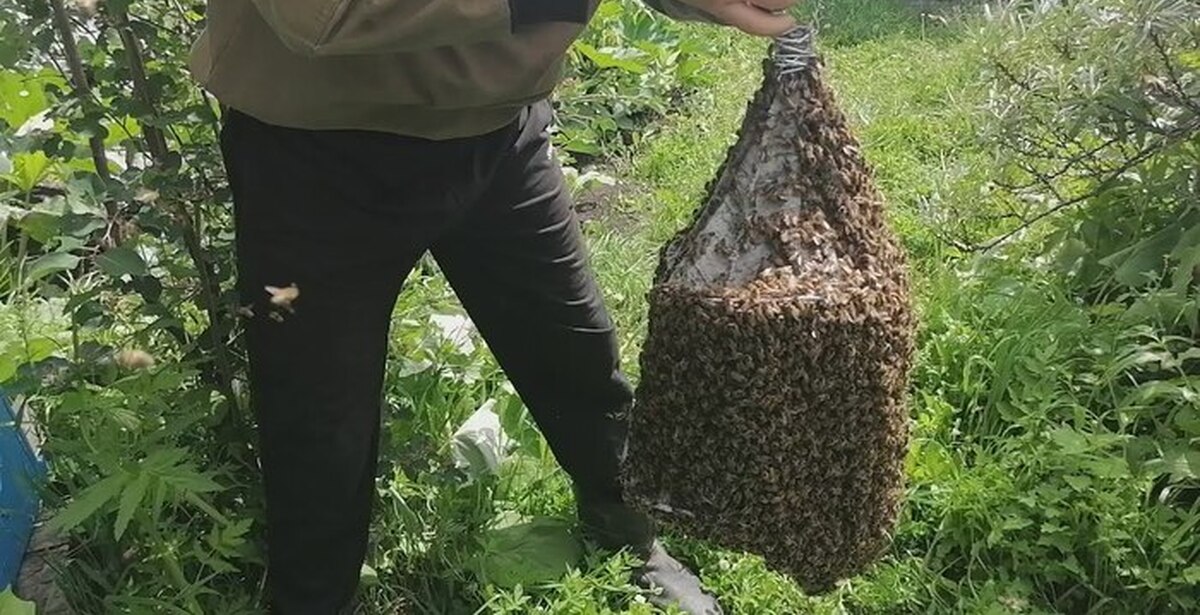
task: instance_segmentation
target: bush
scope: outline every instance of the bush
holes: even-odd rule
[[[967,258],[957,269],[929,280],[921,365],[917,377],[919,437],[910,460],[912,507],[900,541],[955,583],[974,592],[999,591],[1006,608],[1032,604],[1062,612],[1184,612],[1197,608],[1200,571],[1200,331],[1197,321],[1200,225],[1197,136],[1200,132],[1200,65],[1194,52],[1200,39],[1200,8],[1194,2],[1085,1],[1037,12],[1017,7],[995,14],[977,36],[987,56],[989,99],[980,142],[998,156],[985,202],[967,204],[943,217]]]

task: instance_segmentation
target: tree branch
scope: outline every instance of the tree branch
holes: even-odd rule
[[[191,215],[184,202],[168,201],[182,228],[181,235],[185,249],[196,268],[200,290],[200,302],[209,319],[209,327],[200,342],[212,355],[217,371],[215,384],[228,403],[232,420],[226,427],[241,424],[243,417],[234,387],[235,373],[224,339],[232,329],[232,321],[227,310],[222,309],[221,291],[197,227],[198,217]],[[112,14],[126,53],[131,72],[134,96],[145,105],[150,117],[158,117],[158,106],[149,86],[141,44],[130,26],[129,16],[123,9]],[[170,152],[163,130],[157,126],[143,123],[143,133],[146,137],[151,157],[157,167],[168,164]]]
[[[91,98],[91,85],[77,45],[70,19],[62,0],[48,0],[53,12],[53,23],[60,40],[68,63],[69,74],[77,99],[85,105]],[[107,165],[107,160],[102,138],[94,135],[89,138],[89,145],[98,176],[107,184],[111,179]],[[116,204],[110,202],[105,204],[110,219],[115,219],[117,211]]]
[[[157,105],[150,88],[147,76],[140,42],[133,31],[127,14],[123,9],[113,15],[114,22],[125,49],[133,84],[134,95],[145,106],[152,117],[157,115]],[[169,150],[162,130],[157,126],[143,122],[142,127],[152,159],[158,164],[165,164],[168,159]]]
[[[1062,201],[1051,207],[1025,220],[1022,224],[1007,232],[983,243],[968,246],[964,246],[959,242],[955,242],[954,247],[967,252],[981,252],[993,249],[1001,245],[1045,219],[1067,209],[1093,198],[1109,189],[1113,183],[1125,173],[1155,154],[1160,149],[1156,147],[1147,147],[1137,155],[1127,160],[1119,167],[1115,169],[1093,189],[1087,192]]]
[[[1200,104],[1192,98],[1176,69],[1176,65],[1157,32],[1151,32],[1150,38],[1160,59],[1163,63],[1166,72],[1175,94],[1177,102],[1195,114],[1200,114]]]

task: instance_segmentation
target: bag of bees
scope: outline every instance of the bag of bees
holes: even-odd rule
[[[810,592],[821,592],[862,571],[888,548],[903,491],[902,468],[907,446],[906,386],[915,342],[904,256],[885,220],[882,199],[823,73],[822,60],[813,52],[811,31],[803,27],[776,41],[760,90],[749,106],[737,138],[693,222],[663,248],[650,297],[650,318],[635,406],[631,413],[629,448],[623,472],[629,500],[675,530],[726,548],[761,555],[769,566],[794,578]]]

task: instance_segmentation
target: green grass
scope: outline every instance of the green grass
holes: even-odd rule
[[[1043,612],[1090,601],[1060,580],[1079,574],[1089,557],[1096,593],[1128,597],[1111,567],[1120,557],[1124,536],[1152,530],[1120,520],[1139,515],[1139,492],[1147,485],[1071,457],[1033,429],[1091,429],[1082,408],[1104,408],[1106,401],[1079,394],[1073,379],[1096,369],[1079,355],[1080,334],[1121,336],[1121,324],[1111,319],[1097,322],[1048,282],[1000,256],[965,263],[942,241],[939,214],[961,210],[983,212],[990,202],[983,190],[993,156],[979,135],[985,62],[971,17],[943,22],[928,18],[901,2],[844,2],[815,5],[830,78],[888,201],[890,219],[911,255],[924,327],[914,399],[914,448],[909,460],[910,499],[892,552],[871,571],[824,597],[808,597],[784,577],[767,569],[758,559],[675,537],[668,544],[696,568],[730,613],[950,612],[993,613]],[[719,87],[698,96],[690,107],[669,119],[614,172],[627,187],[613,214],[596,218],[588,227],[596,267],[621,331],[627,370],[636,375],[636,355],[645,325],[645,296],[661,245],[689,221],[733,138],[748,99],[758,85],[763,47],[759,41],[734,39],[713,69]],[[1033,522],[1052,529],[1057,515],[1070,515],[1081,538],[1071,546],[1039,542],[1022,532]],[[592,596],[597,577],[586,573],[571,590],[577,595],[545,593],[542,604],[557,605],[546,612],[573,612],[579,595]],[[1052,504],[1064,474],[1074,473],[1069,483],[1105,485],[1068,508]],[[1062,564],[1039,564],[1039,558],[1066,558]],[[605,608],[628,608],[608,598]]]
[[[810,0],[803,13],[820,26],[819,40],[830,80],[887,200],[889,218],[910,254],[921,324],[912,391],[913,442],[907,464],[908,496],[893,548],[873,569],[822,597],[809,597],[757,558],[668,534],[667,546],[697,570],[731,615],[830,613],[910,613],[1175,612],[1200,585],[1200,541],[1191,538],[1200,522],[1194,478],[1167,484],[1145,469],[1169,465],[1178,476],[1200,472],[1200,458],[1180,434],[1200,434],[1195,344],[1135,315],[1123,302],[1089,304],[1050,269],[1025,261],[1039,246],[968,257],[948,248],[941,235],[964,230],[962,211],[982,220],[1000,197],[985,188],[996,160],[986,134],[986,44],[994,36],[1020,37],[994,23],[987,34],[971,16],[930,17],[920,7],[960,4],[893,0]],[[463,312],[433,262],[427,260],[412,277],[396,308],[387,373],[376,514],[361,594],[363,614],[652,614],[652,609],[628,580],[630,557],[577,550],[570,486],[512,387],[477,335],[469,347],[450,339],[433,321]],[[707,53],[701,88],[634,136],[623,132],[603,170],[620,181],[585,224],[595,270],[620,333],[624,368],[635,380],[647,316],[646,296],[662,245],[689,222],[734,139],[747,103],[759,85],[766,43],[711,26],[692,25]],[[255,472],[221,463],[201,468],[226,487],[210,497],[219,511],[241,525],[247,539],[178,496],[166,511],[143,509],[130,525],[145,535],[112,537],[115,502],[92,516],[71,576],[86,609],[146,608],[201,596],[233,613],[251,613],[262,600],[261,567],[254,546],[262,531]],[[196,451],[221,450],[215,429],[188,429],[192,421],[220,416],[208,389],[180,384],[196,377],[168,358],[157,372],[108,374],[45,401],[54,420],[56,464],[76,502],[100,477],[144,471],[137,459],[160,451],[161,424],[171,426],[166,440]],[[24,362],[54,354],[73,344],[55,298],[0,304],[0,379]],[[453,465],[452,434],[477,408],[491,403],[518,449],[497,474],[469,482]],[[161,566],[180,557],[215,576],[153,583]],[[598,80],[620,90],[644,79],[637,72]],[[124,344],[124,325],[94,335]],[[662,83],[636,94],[662,104]],[[194,456],[176,471],[195,480]]]
[[[412,411],[411,420],[392,420],[395,455],[409,459],[415,442],[427,441],[437,456],[453,428],[490,394],[512,409],[518,435],[532,452],[493,494],[453,483],[439,484],[429,468],[397,472],[380,484],[387,501],[377,525],[380,544],[374,559],[385,580],[368,593],[376,606],[405,601],[416,612],[465,612],[476,607],[492,613],[546,612],[551,613],[647,612],[626,581],[621,558],[591,560],[584,569],[546,586],[504,590],[480,585],[468,570],[480,547],[479,538],[488,521],[505,511],[570,519],[570,498],[566,483],[511,391],[487,385],[503,378],[485,355],[463,359],[463,365],[486,365],[476,382],[460,383],[442,377],[429,379],[393,376],[391,388]],[[933,239],[920,228],[920,200],[937,191],[947,175],[945,161],[972,134],[961,104],[953,97],[972,76],[972,56],[960,56],[953,36],[923,37],[919,16],[897,3],[877,2],[855,6],[872,14],[840,13],[846,24],[875,24],[850,30],[836,30],[825,39],[831,77],[879,175],[901,233],[924,256],[936,253]],[[765,42],[698,25],[712,29],[718,62],[710,67],[716,87],[701,92],[665,120],[609,172],[621,181],[620,195],[586,225],[594,266],[620,331],[625,369],[636,377],[637,355],[646,324],[645,299],[661,245],[688,222],[735,137],[745,106],[760,82]],[[693,565],[731,613],[833,613],[849,607],[887,611],[922,602],[936,575],[911,556],[894,559],[828,597],[808,598],[786,578],[767,569],[759,559],[668,536],[668,545]],[[453,310],[445,284],[436,275],[411,288],[401,310],[411,324],[399,327],[396,355],[409,357],[428,335],[420,327],[425,306],[442,304]],[[428,537],[419,548],[412,545],[414,534]],[[914,66],[911,57],[939,58]]]
[[[375,525],[372,565],[380,580],[364,591],[367,612],[385,613],[399,603],[416,613],[597,613],[601,612],[650,613],[650,608],[627,581],[631,562],[623,555],[589,554],[586,564],[563,578],[531,586],[504,589],[481,584],[472,569],[477,558],[486,554],[484,532],[489,523],[508,514],[572,521],[573,510],[569,486],[527,414],[482,344],[466,354],[444,344],[427,327],[430,314],[461,312],[445,282],[431,265],[427,275],[415,275],[398,307],[393,336],[393,360],[388,379],[389,401],[395,408],[383,446],[382,501]],[[623,357],[628,372],[636,374],[638,345],[645,326],[645,296],[657,258],[657,246],[685,222],[734,135],[740,115],[758,79],[746,66],[755,65],[763,44],[714,29],[717,43],[730,51],[713,70],[722,87],[698,94],[692,102],[667,118],[631,157],[615,164],[628,194],[586,226],[595,270],[621,334]],[[452,431],[488,398],[496,399],[508,433],[522,443],[520,454],[494,482],[466,487],[443,468]],[[800,598],[794,587],[747,559],[709,553],[693,544],[680,551],[697,557],[706,578],[734,603],[763,604]],[[424,361],[434,366],[411,375],[413,363]]]
[[[488,492],[430,483],[433,474],[396,473],[380,485],[386,501],[377,530],[385,547],[376,550],[377,569],[390,577],[371,593],[373,603],[384,605],[405,599],[416,612],[464,612],[478,605],[463,596],[486,596],[485,613],[546,612],[550,613],[645,612],[626,582],[620,559],[594,560],[589,568],[543,587],[504,590],[477,586],[467,569],[487,521],[504,510],[570,518],[568,487],[543,445],[539,455],[523,460],[515,485],[501,487],[502,499],[488,503]],[[688,222],[735,137],[745,107],[761,81],[761,63],[766,43],[706,26],[713,31],[718,61],[711,69],[716,87],[703,91],[657,126],[653,134],[610,171],[621,181],[620,197],[586,225],[594,266],[621,335],[625,369],[636,377],[638,352],[646,324],[645,299],[661,245]],[[919,19],[903,6],[885,2],[860,5],[872,15],[842,13],[846,23],[876,24],[828,37],[829,68],[850,116],[866,144],[907,240],[930,243],[916,220],[920,194],[931,192],[945,174],[942,160],[970,132],[946,94],[955,92],[970,75],[969,59],[922,63],[914,73],[911,57],[955,58],[952,38],[922,39]],[[850,604],[886,610],[911,602],[930,574],[913,559],[886,562],[876,572],[827,598],[809,599],[788,579],[767,569],[758,558],[711,549],[705,545],[668,537],[670,546],[693,565],[731,613],[833,613]],[[478,381],[468,384],[392,376],[391,388],[413,412],[415,424],[393,419],[395,454],[426,438],[436,450],[458,423],[487,397],[488,382],[503,378],[486,356],[464,359],[465,365],[487,364]],[[430,303],[453,309],[443,282],[435,276],[411,288],[401,309],[422,313]],[[409,315],[410,327],[399,327],[396,355],[409,357],[427,334],[421,332],[422,317]],[[517,410],[523,438],[535,444],[539,440],[523,411]],[[414,534],[430,537],[417,554],[406,545]],[[500,390],[504,403],[519,407],[510,391]]]

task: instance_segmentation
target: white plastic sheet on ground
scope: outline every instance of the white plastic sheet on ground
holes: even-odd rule
[[[474,328],[472,321],[466,316],[451,314],[436,314],[431,316],[430,320],[442,338],[453,345],[458,352],[464,354],[471,354],[475,349],[475,344],[472,335]]]
[[[452,437],[452,454],[457,467],[464,470],[472,480],[496,473],[509,452],[511,440],[504,432],[498,415],[493,411],[497,400],[488,400],[468,418]]]

